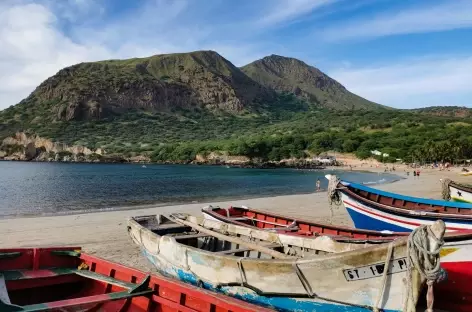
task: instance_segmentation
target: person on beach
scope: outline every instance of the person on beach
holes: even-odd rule
[[[319,178],[318,178],[316,182],[316,191],[320,191],[321,189],[321,182]]]
[[[420,170],[418,170],[417,170],[416,175],[419,179],[420,174]]]
[[[413,170],[413,176],[416,177],[416,170]]]

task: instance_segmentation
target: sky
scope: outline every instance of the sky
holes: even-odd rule
[[[372,101],[397,108],[413,108],[437,105],[452,105],[472,107],[472,0],[287,0],[20,0],[0,0],[0,110],[15,104],[27,96],[44,80],[64,67],[82,62],[112,59],[150,56],[156,54],[205,50],[215,50],[236,65],[241,66],[268,55],[275,54],[297,58],[321,70],[344,85],[347,89]]]

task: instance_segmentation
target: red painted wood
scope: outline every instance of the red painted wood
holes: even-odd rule
[[[80,248],[63,248],[9,249],[4,249],[0,252],[13,252],[18,251],[22,253],[20,257],[13,259],[0,259],[0,271],[7,270],[30,270],[24,274],[30,278],[8,281],[7,286],[12,303],[23,305],[46,303],[53,308],[67,307],[79,304],[88,308],[92,311],[111,312],[121,311],[146,312],[165,312],[169,311],[194,312],[267,312],[271,310],[249,304],[233,298],[211,292],[183,283],[156,275],[151,276],[149,287],[155,291],[151,295],[111,301],[107,301],[107,292],[113,292],[124,291],[121,287],[102,281],[93,280],[77,275],[66,275],[54,276],[45,268],[58,267],[76,268],[81,262],[87,264],[88,269],[100,274],[113,276],[117,279],[127,282],[139,283],[146,277],[147,273],[82,253],[80,258],[50,254],[52,250],[76,250]]]

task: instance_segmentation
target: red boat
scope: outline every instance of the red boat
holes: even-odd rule
[[[301,219],[296,219],[289,217],[245,207],[231,207],[227,209],[209,206],[202,209],[203,215],[207,218],[237,225],[258,229],[274,231],[288,235],[329,236],[336,241],[354,243],[384,243],[399,237],[409,235],[409,233],[403,232],[374,231],[358,229],[314,222]],[[472,279],[472,230],[463,232],[449,232],[444,236],[445,244],[441,251],[441,265],[446,271],[448,275],[448,280],[434,286],[436,296],[434,306],[447,311],[462,312],[472,312],[472,290],[470,286]]]
[[[34,248],[0,249],[0,311],[4,312],[17,311],[49,311],[90,312],[95,311],[112,312],[124,312],[128,311],[139,312],[165,312],[169,311],[196,312],[242,312],[271,311],[239,300],[214,293],[186,284],[155,275],[149,275],[141,271],[89,255],[82,253],[80,248],[62,247],[52,248]]]
[[[273,213],[246,207],[234,207],[224,208],[208,206],[202,209],[203,214],[208,218],[215,219],[224,222],[260,229],[266,229],[293,235],[299,235],[314,236],[327,235],[338,241],[347,241],[352,242],[359,241],[363,243],[368,242],[372,243],[389,241],[399,236],[409,236],[408,232],[375,231],[359,229],[315,222],[297,218],[297,219]]]

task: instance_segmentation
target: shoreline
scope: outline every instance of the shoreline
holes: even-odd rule
[[[226,207],[232,205],[244,205],[263,210],[268,210],[297,218],[303,218],[320,222],[330,222],[330,212],[326,192],[314,193],[222,201],[210,201],[199,203],[157,206],[129,210],[109,211],[70,215],[33,217],[23,217],[0,220],[0,248],[51,246],[81,246],[85,252],[147,271],[153,270],[141,253],[139,249],[127,235],[126,226],[127,219],[132,216],[142,215],[165,214],[176,212],[199,214],[203,206],[210,205]],[[460,182],[467,182],[472,178],[459,175],[460,170],[442,171],[427,169],[423,169],[420,178],[408,177],[392,183],[378,185],[374,187],[387,191],[411,196],[440,199],[441,195],[441,189],[440,178],[448,178]],[[333,207],[333,224],[351,226],[353,225],[344,207]],[[401,176],[402,170],[398,170],[397,174]]]
[[[326,192],[326,188],[322,188],[320,191],[308,192],[285,193],[283,194],[233,195],[209,197],[204,197],[180,201],[158,202],[138,204],[129,204],[110,206],[105,206],[86,209],[68,210],[53,212],[14,214],[10,214],[0,215],[0,220],[10,220],[26,218],[30,219],[33,218],[58,217],[100,213],[120,211],[131,211],[145,209],[149,209],[170,206],[168,207],[198,204],[204,204],[210,202],[218,202],[245,201],[260,198],[269,198],[283,196],[291,196],[313,194]],[[391,180],[387,180],[381,179],[374,182],[367,182],[361,183],[370,186],[376,186],[385,184],[394,183],[406,178],[390,172],[362,170],[349,170],[338,168],[334,169],[330,168],[328,169],[322,169],[328,171],[346,172],[369,173],[378,173],[379,176],[385,173],[396,177]],[[276,168],[278,169],[282,169],[306,171],[310,172],[316,170],[310,169]]]

